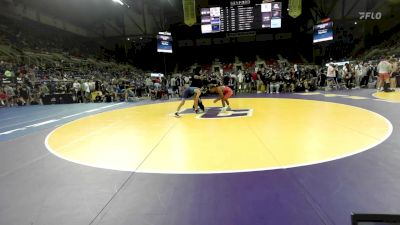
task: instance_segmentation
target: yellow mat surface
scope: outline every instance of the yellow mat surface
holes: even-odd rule
[[[160,173],[210,173],[252,171],[292,167],[320,163],[349,156],[369,149],[385,140],[392,133],[392,126],[388,120],[378,114],[361,108],[340,104],[317,101],[292,99],[272,99],[260,98],[254,99],[231,99],[231,108],[249,113],[244,117],[229,118],[232,112],[218,114],[212,118],[204,118],[200,115],[186,114],[179,118],[171,116],[179,102],[172,102],[139,106],[98,114],[73,121],[54,130],[46,139],[46,145],[51,152],[64,159],[89,166],[119,170]],[[221,107],[210,100],[204,100],[205,107]],[[187,101],[183,108],[191,109],[193,101]]]
[[[380,99],[389,101],[399,103],[400,101],[400,92],[398,91],[394,91],[396,92],[377,92],[373,94],[374,97]]]

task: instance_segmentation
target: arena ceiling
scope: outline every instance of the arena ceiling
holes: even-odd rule
[[[127,6],[122,7],[111,0],[38,0],[0,0],[22,4],[36,9],[41,12],[47,13],[61,19],[89,29],[98,29],[99,26],[106,24],[110,21],[115,21],[117,26],[136,26],[135,32],[120,32],[121,37],[133,33],[139,34],[147,32],[139,25],[144,22],[138,21],[145,12],[147,18],[154,17],[163,17],[154,19],[158,30],[163,30],[171,24],[183,21],[182,0],[122,0]],[[311,21],[315,23],[317,19],[328,17],[335,19],[350,20],[359,17],[359,12],[364,11],[377,10],[386,5],[400,4],[400,0],[311,0],[303,0],[303,13],[308,17],[302,19]],[[196,0],[197,8],[209,5],[216,4],[222,0]],[[121,25],[121,15],[128,15],[123,21],[130,20],[130,24],[125,24]],[[144,11],[144,4],[146,4],[149,10]],[[304,12],[308,10],[312,12]]]
[[[108,18],[116,15],[120,10],[119,5],[114,3],[110,0],[67,0],[69,1],[61,0],[50,0],[52,1],[44,0],[14,0],[14,2],[23,4],[29,6],[38,10],[38,11],[45,12],[49,14],[74,23],[77,24],[89,26],[95,23]]]
[[[88,29],[97,29],[101,25],[112,21],[116,27],[127,26],[120,21],[124,21],[129,20],[130,25],[135,24],[137,32],[130,32],[133,33],[145,33],[143,26],[143,14],[146,14],[147,20],[152,20],[152,23],[158,23],[153,25],[161,28],[165,25],[163,21],[167,19],[170,23],[175,22],[182,18],[182,14],[181,5],[177,6],[178,0],[121,0],[126,4],[123,6],[111,0],[50,0],[0,0],[0,1],[7,1],[16,4],[21,4],[63,20]],[[165,17],[160,19],[161,15],[160,10]],[[144,5],[146,6],[146,10],[144,9]]]

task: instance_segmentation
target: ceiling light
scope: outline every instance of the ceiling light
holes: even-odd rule
[[[121,4],[119,5],[124,5],[124,3],[120,0],[113,0],[111,1]]]

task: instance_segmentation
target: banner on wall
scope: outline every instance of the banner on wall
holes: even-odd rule
[[[184,22],[186,25],[191,26],[195,24],[196,22],[196,15],[195,0],[182,0],[184,16]]]
[[[289,0],[289,15],[294,18],[296,18],[301,15],[302,11],[302,0]]]

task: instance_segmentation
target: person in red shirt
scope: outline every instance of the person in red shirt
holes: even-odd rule
[[[8,97],[6,93],[5,92],[1,86],[0,89],[0,106],[5,106],[7,104],[8,106],[8,100],[7,102]]]
[[[257,89],[257,82],[258,76],[257,72],[254,71],[251,75],[252,75],[252,79],[251,86],[252,89]]]
[[[216,93],[220,96],[218,98],[214,100],[214,103],[219,102],[217,101],[221,100],[223,111],[230,110],[231,110],[229,101],[228,100],[233,94],[233,90],[227,86],[210,85],[210,90],[209,88],[210,93]]]

